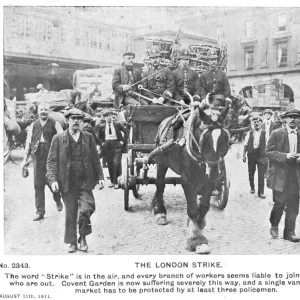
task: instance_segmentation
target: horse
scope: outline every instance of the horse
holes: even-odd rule
[[[160,146],[149,155],[148,160],[157,155],[157,168],[156,191],[152,201],[152,208],[158,225],[166,225],[167,223],[166,213],[167,214],[163,199],[163,195],[165,187],[165,177],[166,173],[169,168],[181,176],[181,182],[187,203],[187,212],[189,220],[188,225],[188,230],[187,249],[200,254],[209,253],[208,242],[207,238],[203,235],[202,231],[205,226],[205,217],[210,207],[210,198],[215,186],[216,179],[219,173],[219,164],[229,149],[227,133],[219,128],[207,131],[202,135],[203,139],[203,146],[200,156],[199,147],[201,132],[200,126],[204,117],[204,112],[199,108],[192,108],[190,114],[189,118],[179,130],[177,142],[165,151],[160,151],[166,142],[172,140],[173,134],[170,125],[173,117],[166,118],[159,126],[156,141]],[[201,195],[200,203],[198,206],[197,199],[197,195]]]

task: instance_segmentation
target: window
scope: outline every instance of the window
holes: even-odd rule
[[[300,52],[298,53],[297,54],[297,61],[296,59],[297,63],[300,63]]]
[[[276,53],[277,57],[276,56],[277,66],[282,67],[287,66],[288,54],[287,43],[279,43],[275,46],[277,47]]]
[[[253,70],[254,68],[254,48],[246,48],[245,51],[245,69],[248,70]]]
[[[253,37],[253,21],[247,21],[246,24],[245,28],[246,30],[245,34],[247,38],[249,38]]]
[[[278,30],[281,31],[285,31],[286,29],[286,15],[280,15],[282,16],[278,16]]]
[[[239,94],[240,94],[245,98],[252,98],[253,96],[252,90],[252,86],[247,86],[245,87],[241,90]]]

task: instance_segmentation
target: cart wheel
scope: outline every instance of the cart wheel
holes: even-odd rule
[[[133,191],[133,194],[136,199],[138,199],[140,195],[139,194],[140,185],[138,184],[136,184],[132,191]],[[135,167],[137,168],[135,168],[135,173],[134,175],[138,178],[140,175],[140,168]]]
[[[217,197],[218,208],[221,210],[225,209],[226,205],[227,206],[229,195],[230,182],[228,177],[227,176],[226,168],[225,163],[223,160],[222,163],[220,165],[220,173],[219,178],[218,189],[219,193]]]
[[[125,211],[128,211],[129,209],[129,167],[128,158],[127,158],[125,163],[124,178],[124,207]]]

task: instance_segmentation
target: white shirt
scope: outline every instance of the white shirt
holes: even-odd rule
[[[33,123],[32,122],[28,128],[26,142],[25,148],[27,152],[29,150],[29,146],[32,141],[33,125]],[[63,131],[63,129],[60,123],[56,121],[55,122],[55,128],[57,132],[58,133],[64,132]],[[43,127],[46,123],[48,119],[44,121],[44,120],[39,119],[40,122],[42,126]],[[45,142],[43,135],[43,133],[42,133],[40,138],[40,142]]]
[[[107,122],[106,121],[105,135],[105,139],[108,140],[117,140],[117,137],[116,132],[112,121],[110,124]],[[111,132],[113,133],[109,134],[109,124],[111,128]]]
[[[259,148],[260,141],[261,129],[257,131],[255,130],[253,130],[253,148],[255,149]],[[245,145],[248,145],[249,140],[250,136],[250,132],[252,131],[249,131],[246,136],[245,139]]]
[[[265,123],[266,138],[266,143],[269,139],[270,135],[270,130],[271,120],[266,120]]]
[[[69,129],[69,132],[71,136],[75,141],[76,142],[77,142],[80,136],[80,131],[75,132],[77,133],[72,133]]]
[[[293,129],[291,129],[287,124],[286,127],[288,132],[289,146],[289,152],[292,153],[297,153],[297,128]]]

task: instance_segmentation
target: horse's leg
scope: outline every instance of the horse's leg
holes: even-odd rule
[[[166,213],[166,209],[164,205],[163,196],[164,191],[165,187],[165,176],[168,169],[168,167],[164,162],[163,164],[162,159],[158,158],[157,171],[156,187],[156,191],[154,196],[152,200],[152,205],[154,214],[156,219],[156,223],[159,225],[166,225],[167,223]]]
[[[194,184],[184,176],[182,176],[182,187],[183,187],[187,203],[187,213],[189,218],[188,223],[188,231],[187,250],[191,251],[195,251],[198,253],[205,254],[209,253],[208,242],[207,238],[202,234],[202,230],[205,226],[205,220],[203,219],[200,221],[198,216],[199,210],[197,202],[197,191]]]

